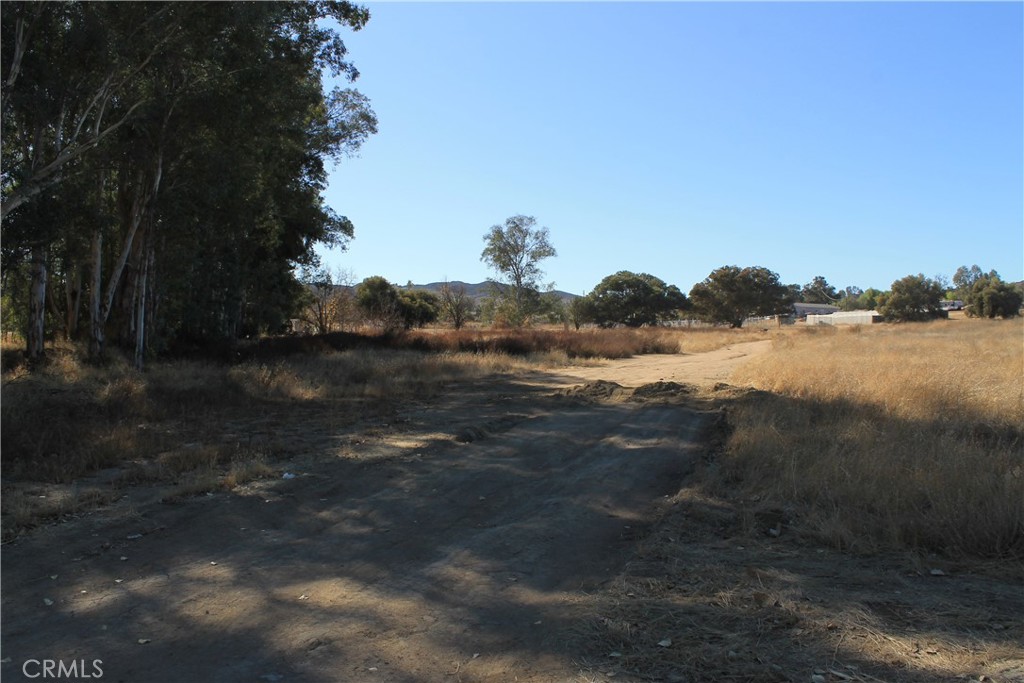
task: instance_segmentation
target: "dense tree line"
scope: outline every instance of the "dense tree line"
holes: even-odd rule
[[[377,127],[367,100],[351,87],[324,92],[320,73],[358,77],[339,36],[324,20],[358,31],[369,18],[367,10],[347,2],[318,2],[192,3],[5,2],[0,43],[0,75],[3,79],[2,262],[4,325],[25,330],[29,358],[40,357],[47,333],[89,339],[91,355],[100,356],[110,342],[134,350],[139,365],[145,352],[179,342],[202,342],[273,330],[295,314],[304,292],[294,273],[296,266],[315,266],[315,244],[342,245],[353,233],[353,224],[324,204],[325,163],[354,151]]]

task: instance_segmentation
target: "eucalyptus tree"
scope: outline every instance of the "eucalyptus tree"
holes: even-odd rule
[[[29,356],[40,354],[47,282],[65,285],[65,329],[72,334],[83,298],[88,294],[91,352],[102,355],[110,327],[118,344],[134,348],[138,365],[154,331],[166,339],[227,337],[271,327],[295,309],[303,292],[293,273],[296,265],[315,265],[315,244],[342,245],[353,235],[353,224],[324,204],[325,161],[351,154],[377,127],[366,98],[348,87],[323,92],[321,72],[354,80],[359,73],[347,60],[345,45],[324,19],[358,31],[370,17],[365,9],[345,2],[193,3],[11,3],[5,5],[2,48],[4,148],[2,187],[4,207],[3,266],[31,275]]]
[[[530,216],[518,215],[507,219],[503,225],[493,225],[483,239],[486,245],[481,255],[481,260],[488,264],[506,281],[507,287],[495,287],[495,298],[508,299],[502,307],[508,310],[509,322],[519,325],[526,321],[539,304],[539,286],[543,272],[538,265],[540,261],[558,255],[550,240],[549,231],[547,227],[536,228],[536,219]]]

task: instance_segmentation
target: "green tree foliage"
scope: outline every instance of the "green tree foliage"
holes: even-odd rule
[[[405,329],[410,329],[414,327],[423,327],[428,324],[435,322],[440,318],[441,304],[439,297],[430,292],[423,290],[399,290],[399,303],[401,315]]]
[[[405,326],[405,319],[398,289],[382,276],[373,276],[365,279],[356,287],[355,294],[356,303],[363,312],[367,320],[371,323],[387,331],[392,331]]]
[[[536,228],[536,219],[529,216],[518,215],[506,219],[504,226],[494,224],[484,238],[485,246],[480,259],[488,264],[505,282],[506,287],[495,287],[493,294],[495,317],[515,326],[525,324],[540,306],[539,285],[543,273],[539,266],[540,261],[558,255],[550,240],[548,227]]]
[[[836,305],[843,311],[848,311],[859,310],[859,297],[863,294],[863,290],[856,286],[848,286],[839,293],[839,300]]]
[[[359,74],[347,60],[343,42],[324,20],[357,30],[370,18],[366,10],[346,2],[184,3],[63,3],[9,3],[0,30],[0,70],[7,80],[3,94],[3,268],[25,264],[25,277],[38,285],[28,287],[30,330],[41,311],[58,309],[67,334],[79,334],[78,311],[88,311],[90,344],[97,355],[109,339],[137,351],[178,342],[227,338],[274,329],[298,311],[305,290],[295,277],[295,266],[315,265],[314,245],[342,246],[354,234],[351,223],[324,204],[325,162],[354,152],[377,127],[366,98],[351,88],[322,89],[321,71],[353,79]]]
[[[879,305],[879,298],[883,293],[883,292],[874,288],[868,288],[859,295],[857,300],[858,304],[857,308],[860,310],[876,310]]]
[[[981,279],[985,275],[978,265],[974,264],[969,269],[966,265],[959,267],[953,276],[952,281],[955,297],[966,302],[972,290],[974,283]]]
[[[763,267],[749,267],[725,266],[715,270],[702,282],[694,285],[689,296],[691,304],[698,315],[708,322],[727,323],[736,328],[741,327],[744,320],[750,317],[775,315],[787,312],[793,304],[792,290],[781,283],[777,274]]]
[[[1021,291],[1015,287],[1003,281],[994,270],[987,274],[974,279],[964,301],[967,314],[973,317],[1000,318],[1009,318],[1019,315],[1024,298]]]
[[[578,331],[585,323],[593,322],[595,317],[592,305],[592,301],[587,297],[575,297],[566,303],[566,314],[568,322]]]
[[[889,294],[879,301],[878,312],[888,320],[895,321],[923,321],[947,315],[941,308],[940,303],[944,294],[943,285],[919,273],[918,275],[909,275],[893,283]]]
[[[621,271],[603,279],[587,297],[591,319],[603,327],[618,325],[637,327],[656,324],[663,321],[677,318],[679,311],[686,308],[688,304],[686,297],[676,286],[667,284],[659,278],[645,273],[638,274],[627,271]]]
[[[840,297],[834,286],[830,285],[823,276],[815,276],[811,283],[804,285],[800,292],[800,301],[805,303],[826,304],[836,304]]]

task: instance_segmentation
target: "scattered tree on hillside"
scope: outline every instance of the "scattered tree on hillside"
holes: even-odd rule
[[[840,296],[834,287],[828,283],[826,279],[822,276],[815,276],[811,283],[804,285],[800,292],[800,301],[805,303],[824,304],[836,304]]]
[[[879,300],[878,312],[888,320],[895,321],[923,321],[947,315],[940,305],[944,292],[942,285],[934,280],[920,274],[909,275],[893,283],[890,292]]]
[[[676,286],[667,284],[659,278],[645,273],[638,274],[627,271],[621,271],[603,279],[587,297],[592,320],[603,327],[607,327],[620,324],[631,327],[656,324],[663,321],[677,318],[679,311],[685,309],[688,304],[686,297]]]
[[[1024,301],[1024,296],[1019,289],[1003,281],[993,269],[989,274],[980,276],[974,280],[964,300],[966,313],[970,316],[992,318],[998,317],[1009,318],[1019,315],[1021,306]]]
[[[757,316],[766,316],[784,313],[790,310],[793,302],[791,290],[780,282],[777,274],[763,267],[749,267],[741,269],[736,266],[725,266],[715,270],[702,282],[694,285],[689,296],[692,307],[701,318],[710,322],[729,324],[738,329],[746,318]]]
[[[548,228],[544,227],[535,229],[536,221],[533,217],[518,215],[506,219],[504,226],[494,224],[484,238],[485,246],[480,258],[497,272],[508,287],[495,287],[493,295],[495,302],[496,317],[504,318],[506,323],[516,326],[526,323],[540,304],[539,289],[542,272],[538,265],[540,261],[558,255],[550,241]]]
[[[450,322],[456,330],[462,329],[472,313],[473,303],[471,298],[467,295],[465,287],[461,284],[453,285],[445,281],[440,288],[439,304],[442,317]]]

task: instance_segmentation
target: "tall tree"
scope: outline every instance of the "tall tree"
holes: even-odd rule
[[[88,302],[91,349],[100,355],[112,330],[115,343],[134,349],[137,365],[153,340],[222,338],[274,328],[300,306],[303,289],[294,276],[294,266],[316,265],[315,244],[342,245],[353,235],[353,225],[324,204],[325,161],[351,154],[377,127],[366,98],[350,87],[323,92],[322,71],[354,80],[359,72],[347,61],[345,45],[324,19],[358,31],[370,17],[366,10],[350,3],[313,1],[250,3],[11,3],[4,11],[0,72],[6,80],[3,97],[3,268],[22,274],[37,285],[25,288],[30,324],[29,356],[41,351],[42,316],[60,307],[45,305],[47,287],[63,289],[65,331],[75,330],[81,303]]]
[[[448,320],[456,330],[461,329],[469,319],[473,306],[471,298],[467,294],[465,287],[461,284],[453,284],[446,281],[442,284],[439,294],[439,303],[442,317]]]
[[[767,316],[788,312],[793,302],[791,290],[780,283],[778,274],[762,267],[749,267],[725,266],[714,270],[703,282],[695,284],[690,293],[690,301],[698,315],[705,320],[718,323],[727,323],[738,329],[748,317]]]
[[[536,220],[531,216],[517,215],[507,219],[503,225],[493,225],[484,238],[485,246],[480,258],[497,272],[507,285],[508,289],[498,288],[495,296],[509,296],[511,322],[517,326],[527,321],[539,302],[538,290],[543,272],[539,266],[540,261],[558,255],[551,243],[548,227],[535,228]]]
[[[800,293],[800,300],[805,303],[826,304],[836,304],[840,297],[835,288],[827,282],[826,278],[822,276],[815,276],[811,282],[803,286]]]
[[[659,278],[645,273],[638,274],[627,271],[621,271],[603,279],[587,297],[590,303],[589,310],[593,320],[601,326],[624,325],[630,327],[650,325],[677,317],[679,311],[687,307],[687,299],[676,286],[667,284]]]
[[[955,288],[956,296],[962,300],[966,300],[971,291],[974,283],[986,275],[976,263],[969,268],[965,265],[958,268],[952,278],[952,283]]]
[[[1021,290],[1003,281],[993,269],[988,275],[984,275],[974,280],[966,296],[965,301],[967,314],[973,317],[1000,318],[1009,318],[1018,316],[1024,299]]]

